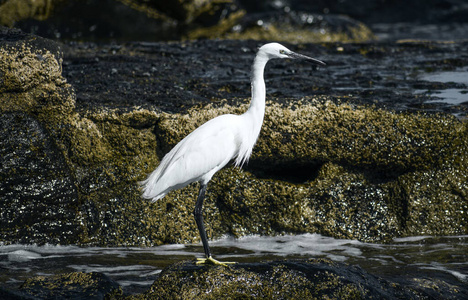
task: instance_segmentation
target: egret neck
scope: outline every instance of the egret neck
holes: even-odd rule
[[[264,79],[264,70],[269,58],[260,51],[255,58],[252,68],[251,87],[251,102],[249,108],[242,116],[244,120],[246,128],[245,133],[248,133],[248,138],[243,141],[238,158],[235,163],[237,166],[241,166],[249,159],[252,149],[256,142],[261,130],[265,112],[265,105],[266,89]]]

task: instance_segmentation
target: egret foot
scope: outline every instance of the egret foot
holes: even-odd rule
[[[237,262],[221,262],[215,259],[210,256],[211,257],[205,258],[197,258],[197,260],[196,264],[198,265],[205,264],[209,264],[220,265],[226,267],[231,264],[235,264]]]

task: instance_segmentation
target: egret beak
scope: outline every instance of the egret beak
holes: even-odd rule
[[[321,61],[304,55],[296,53],[291,51],[292,52],[287,53],[288,57],[289,57],[293,59],[303,59],[311,62],[315,64],[324,66],[326,65],[325,63]]]

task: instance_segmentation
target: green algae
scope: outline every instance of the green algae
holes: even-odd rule
[[[466,182],[466,169],[459,164],[451,165],[455,154],[465,155],[454,141],[464,138],[463,124],[448,116],[427,116],[420,114],[398,114],[372,108],[358,107],[352,108],[346,104],[338,105],[327,102],[322,103],[304,104],[293,110],[269,103],[263,131],[254,152],[251,163],[257,168],[276,166],[275,172],[281,173],[281,166],[290,161],[314,162],[318,170],[310,170],[310,179],[302,184],[292,183],[282,180],[259,178],[253,173],[229,167],[219,172],[210,184],[205,209],[205,217],[209,237],[214,238],[229,233],[238,237],[250,234],[276,235],[285,233],[316,232],[336,237],[357,239],[363,241],[386,241],[398,236],[418,234],[423,231],[432,234],[458,234],[466,232],[466,186],[460,183]],[[138,231],[149,240],[158,243],[194,242],[197,238],[197,231],[193,221],[192,212],[198,189],[194,184],[182,190],[173,192],[148,208],[149,215],[134,215],[135,219],[145,223],[146,230]],[[210,108],[190,111],[187,115],[161,116],[158,129],[152,132],[161,135],[156,138],[165,150],[176,144],[182,137],[205,121],[217,115],[230,111],[229,106],[218,109]],[[444,178],[447,183],[443,192],[435,188],[419,191],[418,186],[421,182],[421,174],[433,174],[434,180],[425,184],[436,187],[435,180]],[[125,218],[132,219],[132,215],[127,213],[118,224],[125,224]],[[446,208],[430,204],[437,200]],[[448,209],[453,217],[445,219]],[[241,107],[230,110],[236,112],[243,111]],[[442,223],[433,223],[436,219],[444,219]],[[123,230],[115,227],[116,233]],[[135,196],[134,204],[140,200]]]
[[[251,162],[257,168],[271,168],[280,175],[282,166],[293,161],[302,163],[313,162],[309,180],[299,184],[281,180],[281,175],[275,180],[258,177],[253,173],[229,167],[219,172],[210,184],[205,209],[205,217],[209,238],[216,238],[228,233],[238,237],[251,234],[272,235],[290,233],[317,232],[339,238],[349,238],[364,241],[386,241],[398,236],[424,233],[433,234],[459,234],[466,231],[466,191],[464,186],[455,186],[466,179],[466,169],[460,169],[458,165],[448,167],[449,171],[442,171],[457,150],[446,143],[460,137],[462,124],[447,116],[434,117],[415,114],[397,114],[371,108],[337,105],[326,101],[300,105],[294,110],[270,103],[265,120],[265,125]],[[180,191],[174,191],[153,205],[140,199],[136,181],[141,179],[157,165],[157,153],[163,153],[189,132],[210,118],[232,110],[226,106],[220,109],[208,108],[190,111],[187,115],[160,115],[154,129],[139,129],[128,125],[131,112],[120,119],[112,112],[75,118],[65,137],[69,160],[76,172],[82,201],[91,209],[83,209],[80,218],[86,229],[82,237],[82,243],[114,245],[146,245],[193,242],[199,237],[191,214],[199,187],[194,184]],[[417,189],[423,174],[430,174],[435,178],[425,184],[431,186],[442,177],[447,181],[446,190],[429,189],[423,190]],[[245,107],[231,109],[239,113]],[[437,198],[440,205],[432,205]],[[159,143],[165,151],[156,148]],[[446,221],[434,223],[438,218]],[[157,117],[146,111],[151,118]],[[451,217],[446,219],[449,210]]]
[[[44,20],[48,19],[52,12],[54,7],[59,3],[65,0],[46,0],[34,1],[12,0],[2,1],[2,3],[0,6],[0,25],[12,27],[16,22],[27,19],[32,18],[38,20]]]
[[[279,42],[298,43],[309,43],[332,42],[363,42],[376,39],[374,35],[368,27],[362,23],[358,23],[354,26],[350,26],[346,32],[327,29],[316,30],[312,29],[300,29],[284,24],[277,24],[273,23],[265,26],[250,28],[242,32],[227,32],[221,37],[228,39],[235,39],[246,40],[250,39],[259,40],[274,40]]]
[[[135,0],[117,0],[128,6],[144,13],[149,17],[173,22],[175,20],[179,20],[186,24],[189,24],[204,14],[213,14],[221,8],[217,7],[224,4],[233,4],[233,0],[212,0],[186,1],[180,0],[172,1],[161,6],[161,4],[157,1]]]
[[[147,292],[139,295],[133,295],[128,299],[259,299],[360,299],[370,296],[392,295],[394,297],[407,297],[411,298],[416,295],[410,290],[405,291],[397,284],[392,284],[369,275],[360,269],[339,264],[322,259],[303,261],[287,261],[269,262],[257,264],[239,264],[229,268],[217,267],[197,267],[188,262],[177,263],[165,269]]]
[[[122,290],[120,286],[103,274],[94,272],[92,273],[74,272],[72,273],[68,273],[50,276],[39,276],[26,279],[20,288],[21,292],[25,293],[29,296],[37,297],[43,299],[57,299],[61,298],[66,299],[82,298],[93,299],[104,299],[104,297],[114,297],[122,295]]]
[[[311,160],[330,161],[364,169],[377,168],[383,171],[403,172],[442,165],[454,150],[450,145],[457,137],[456,133],[460,127],[459,122],[453,117],[445,115],[430,116],[422,114],[397,114],[385,110],[368,107],[355,107],[345,104],[337,105],[329,101],[321,102],[312,100],[311,103],[295,103],[295,110],[281,107],[273,103],[268,104],[263,135],[270,139],[259,139],[256,154],[263,160],[274,152],[276,156],[286,160],[298,160],[302,161]]]
[[[389,240],[396,237],[425,233],[434,235],[463,234],[467,232],[467,124],[448,114],[398,113],[369,106],[355,106],[320,95],[314,98],[307,97],[300,100],[274,99],[268,102],[263,128],[249,164],[242,170],[229,166],[215,175],[209,186],[204,212],[209,238],[216,238],[228,233],[237,237],[253,234],[271,235],[308,232],[372,242]],[[42,39],[23,36],[24,40],[4,43],[0,49],[0,54],[6,63],[0,67],[3,78],[1,112],[23,111],[41,123],[66,163],[77,191],[75,223],[83,227],[79,242],[88,245],[152,245],[193,242],[199,239],[192,213],[198,190],[196,183],[169,194],[155,203],[142,200],[137,182],[156,168],[160,159],[182,138],[209,119],[225,113],[242,114],[248,107],[248,99],[239,99],[228,104],[224,102],[195,107],[185,112],[169,114],[136,107],[123,109],[75,110],[75,91],[61,75],[61,52],[56,44]],[[287,173],[301,173],[293,181]],[[38,225],[44,220],[34,220]]]
[[[238,237],[254,233],[269,235],[304,232],[318,232],[336,237],[357,239],[363,241],[387,241],[397,236],[418,234],[424,226],[437,228],[438,232],[430,230],[430,234],[459,234],[466,231],[466,187],[463,183],[467,174],[464,165],[451,162],[464,161],[463,146],[455,141],[466,139],[465,125],[452,117],[443,115],[399,114],[370,107],[352,107],[346,104],[336,104],[329,101],[314,101],[310,104],[305,103],[295,104],[295,110],[269,102],[265,119],[265,124],[251,161],[254,174],[233,168],[227,168],[219,172],[210,183],[207,204],[206,222],[212,237],[218,237],[227,232]],[[216,109],[208,108],[202,110],[192,111],[177,120],[174,115],[168,120],[161,121],[161,126],[165,127],[162,142],[172,145],[201,123],[219,114]],[[301,184],[287,182],[278,175],[279,181],[257,177],[258,168],[281,173],[281,169],[285,164],[295,161],[317,168],[310,170],[308,180]],[[450,178],[442,195],[436,187],[425,191],[424,198],[429,197],[433,200],[423,201],[417,188],[421,174],[431,174],[436,178]],[[440,206],[430,206],[435,199],[447,206],[453,216],[440,223],[432,223],[448,213],[440,211]],[[426,212],[422,217],[426,221],[414,227],[417,211]],[[192,186],[190,200],[186,205],[193,206],[197,188]],[[175,123],[182,124],[181,135],[176,134]],[[184,125],[189,119],[194,121],[196,125]],[[224,113],[230,109],[225,106],[219,110]],[[235,112],[242,111],[242,107],[231,109]],[[453,171],[449,177],[446,168]],[[433,181],[426,186],[436,186]],[[219,209],[219,217],[214,206]]]

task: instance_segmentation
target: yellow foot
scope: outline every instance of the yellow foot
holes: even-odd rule
[[[229,264],[234,264],[237,262],[221,262],[215,259],[210,256],[211,257],[205,258],[197,258],[197,262],[196,263],[197,265],[204,264],[209,264],[220,265],[226,267],[228,267]]]

